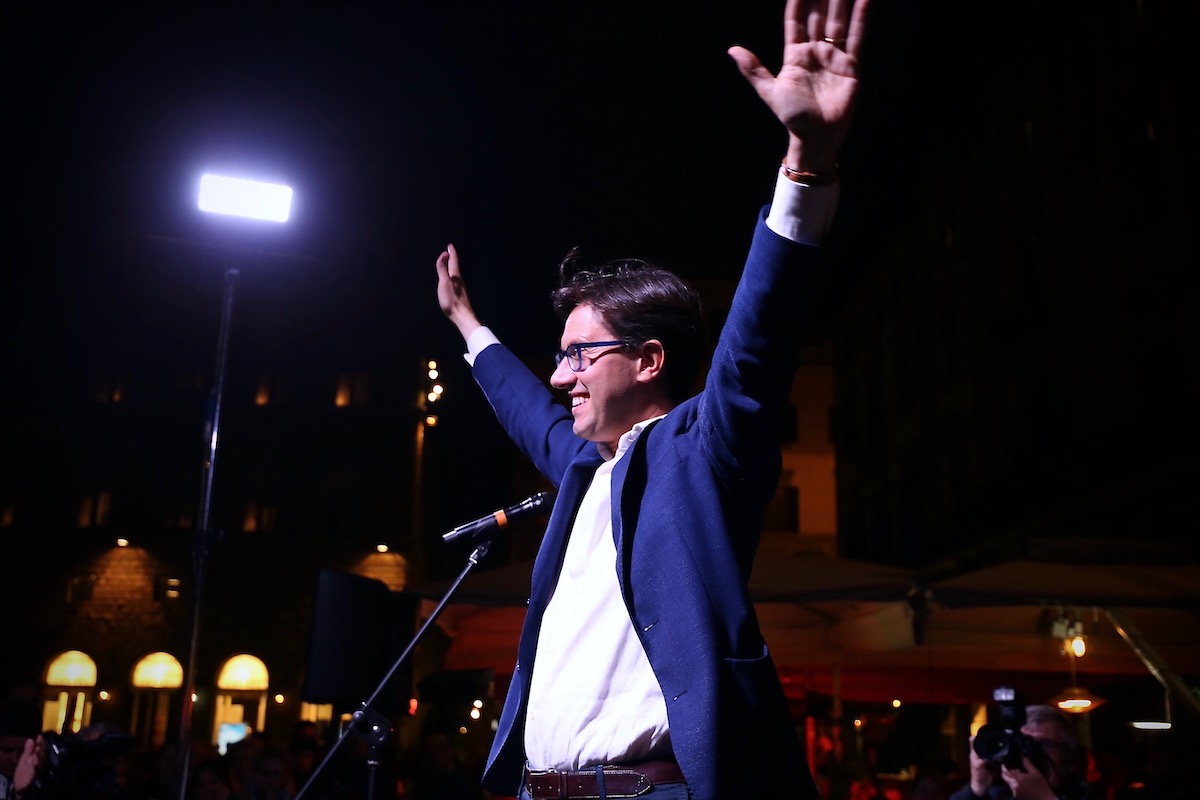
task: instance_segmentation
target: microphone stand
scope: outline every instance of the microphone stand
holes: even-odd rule
[[[489,551],[492,541],[490,537],[481,537],[477,545],[468,557],[467,563],[444,594],[440,601],[360,709],[353,713],[348,730],[370,743],[370,753],[367,759],[368,771],[368,786],[366,800],[374,800],[377,768],[380,762],[380,747],[387,741],[392,729],[387,717],[372,707],[399,669],[409,657],[416,645],[441,614],[453,594],[471,571]],[[296,795],[294,800],[302,800],[309,789],[321,774],[348,737],[343,733],[336,741]]]

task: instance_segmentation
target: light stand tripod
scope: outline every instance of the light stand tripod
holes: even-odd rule
[[[235,282],[239,273],[236,268],[228,267],[225,273],[225,283],[214,385],[207,426],[208,450],[203,463],[202,482],[193,556],[193,600],[191,634],[188,662],[186,669],[180,728],[179,779],[179,800],[187,800],[195,685],[195,676],[207,555],[210,548],[220,537],[220,532],[210,530],[209,523],[214,472],[219,435],[221,409],[227,365],[228,349],[233,307]]]
[[[207,429],[208,451],[203,464],[201,493],[196,526],[196,541],[193,556],[194,577],[192,628],[182,701],[178,763],[178,800],[187,800],[188,790],[197,654],[206,564],[209,548],[219,538],[219,533],[210,530],[209,521],[214,470],[219,436],[220,418],[226,372],[230,330],[237,269],[227,265],[218,346],[216,369]],[[273,223],[286,223],[290,215],[293,193],[291,186],[205,173],[199,178],[197,206],[201,212]]]

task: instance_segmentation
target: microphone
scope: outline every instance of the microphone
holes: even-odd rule
[[[528,516],[537,516],[549,512],[553,504],[554,491],[544,491],[533,495],[516,504],[456,527],[442,535],[444,542],[449,543],[464,539],[475,541],[496,528],[506,528],[511,521]]]

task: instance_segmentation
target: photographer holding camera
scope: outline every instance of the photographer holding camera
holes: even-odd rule
[[[1062,712],[1049,705],[1012,706],[1000,701],[1001,717],[1012,713],[1020,724],[1010,728],[997,725],[984,726],[972,738],[969,756],[970,778],[968,783],[948,800],[996,800],[1009,797],[1019,800],[1102,800],[1103,795],[1085,782],[1086,753],[1074,732],[1070,721]]]

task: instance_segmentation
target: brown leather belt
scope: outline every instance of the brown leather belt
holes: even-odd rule
[[[650,791],[656,784],[685,782],[684,776],[675,761],[659,760],[626,765],[603,765],[604,796],[611,798],[637,797]],[[601,798],[596,767],[579,770],[564,771],[554,770],[524,770],[524,785],[534,800],[561,800],[583,798]]]

